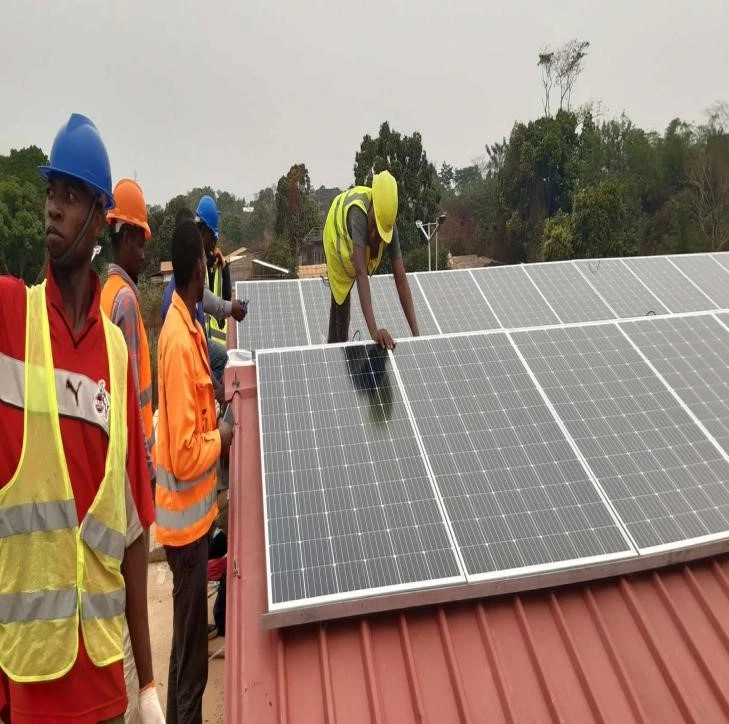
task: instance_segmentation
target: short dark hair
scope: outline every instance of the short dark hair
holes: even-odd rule
[[[189,208],[185,207],[181,207],[177,212],[175,218],[175,226],[179,225],[182,221],[187,220],[195,220],[195,215]]]
[[[203,242],[199,231],[193,220],[183,220],[173,231],[171,247],[172,264],[176,287],[182,289],[186,289],[192,280],[195,266],[200,264],[203,254]]]

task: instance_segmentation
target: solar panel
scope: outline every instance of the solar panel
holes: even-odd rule
[[[626,323],[622,326],[641,351],[678,394],[701,423],[705,425],[711,435],[729,452],[729,330],[710,315],[694,317],[654,319],[641,324]]]
[[[403,400],[390,369],[387,353],[372,345],[348,345],[288,351],[269,351],[258,354],[257,363],[269,577],[269,604],[272,609],[295,606],[330,597],[337,599],[416,587],[441,586],[464,580]]]
[[[469,272],[461,270],[416,273],[417,279],[436,319],[442,333],[466,332],[479,330],[498,329],[500,325]]]
[[[525,270],[544,296],[562,322],[577,322],[611,319],[616,316],[601,299],[575,267],[570,264],[554,262],[529,265]]]
[[[568,442],[505,334],[498,334],[406,340],[398,345],[394,359],[470,580],[476,580],[510,571],[615,556],[634,552]]]
[[[514,339],[577,445],[641,551],[662,550],[708,539],[711,535],[725,535],[729,527],[729,464],[641,358],[615,324],[513,333]]]
[[[700,311],[715,308],[715,305],[663,256],[629,258],[622,260],[634,274],[645,283],[669,311],[674,313],[681,312]]]
[[[625,266],[620,259],[600,259],[596,260],[576,260],[572,262],[584,275],[620,318],[640,317],[650,313],[657,314],[664,314],[668,311],[648,288],[634,275]]]
[[[249,299],[248,314],[244,320],[237,324],[237,346],[242,349],[255,350],[278,347],[285,347],[309,344],[298,280],[278,280],[253,282],[249,281],[237,282],[235,296],[239,299]]]
[[[720,307],[729,309],[729,270],[721,264],[716,262],[710,255],[702,254],[691,254],[689,255],[674,255],[669,258],[682,272]]]
[[[485,295],[498,319],[505,328],[511,328],[557,324],[559,320],[525,272],[523,265],[515,265],[472,270],[472,275],[481,292]]]
[[[330,287],[320,279],[302,279],[300,282],[307,322],[310,334],[311,343],[315,345],[326,343],[328,338],[328,331],[331,297]]]

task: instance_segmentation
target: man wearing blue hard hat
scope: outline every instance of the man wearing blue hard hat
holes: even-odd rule
[[[123,668],[123,629],[127,623],[140,684],[140,713],[143,724],[165,722],[154,687],[146,601],[147,561],[143,532],[154,520],[141,417],[128,352],[121,332],[100,311],[100,281],[91,267],[92,251],[105,223],[104,211],[114,206],[109,158],[96,126],[85,116],[73,114],[55,137],[48,164],[38,168],[47,185],[44,213],[48,271],[44,283],[28,288],[16,278],[0,276],[0,362],[3,368],[0,390],[0,541],[0,718],[10,722],[65,721],[90,724],[122,718],[127,705]]]
[[[226,332],[226,318],[231,317],[237,321],[243,321],[248,311],[240,300],[232,300],[230,273],[222,252],[217,248],[219,217],[217,205],[212,197],[205,195],[200,199],[194,216],[188,209],[181,209],[176,219],[176,225],[184,218],[193,218],[196,222],[203,238],[208,274],[203,300],[198,306],[198,318],[205,330],[212,373],[215,382],[220,384],[227,361]],[[163,294],[162,313],[162,321],[164,322],[176,285],[173,276]]]

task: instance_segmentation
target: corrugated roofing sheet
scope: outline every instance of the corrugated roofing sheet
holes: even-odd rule
[[[267,606],[255,368],[230,368],[227,377],[228,392],[233,394],[237,423],[230,492],[229,572],[226,640],[225,721],[230,723],[313,722],[625,722],[729,722],[729,557],[724,556],[669,569],[557,589],[342,620],[273,631],[261,629],[260,618]]]

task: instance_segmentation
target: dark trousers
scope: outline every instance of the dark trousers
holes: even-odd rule
[[[339,306],[332,295],[331,300],[329,324],[328,337],[328,343],[332,343],[347,342],[349,337],[350,315],[350,306],[351,294],[348,294],[343,303]]]
[[[211,372],[218,383],[222,382],[224,371],[228,361],[227,352],[226,348],[212,339],[208,338],[208,343],[209,357],[211,368]]]
[[[169,669],[166,720],[168,724],[202,724],[202,700],[208,677],[207,592],[208,537],[204,536],[196,542],[180,547],[165,546],[167,560],[173,574],[173,635]]]

